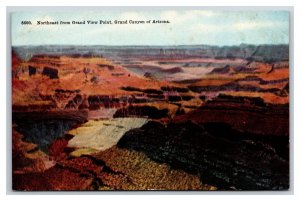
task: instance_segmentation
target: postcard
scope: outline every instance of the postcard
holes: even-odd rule
[[[12,189],[16,191],[101,191],[154,190],[183,191],[235,191],[290,190],[289,77],[289,20],[290,12],[285,10],[245,10],[231,10],[191,8],[132,8],[108,9],[100,8],[91,10],[61,11],[20,11],[11,13],[11,32],[12,120]]]

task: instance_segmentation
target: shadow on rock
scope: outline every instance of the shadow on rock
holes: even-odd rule
[[[288,147],[288,139],[284,140],[278,137],[274,136],[273,142],[268,142],[268,138],[264,136],[257,136],[240,132],[233,130],[230,126],[223,123],[203,124],[198,125],[191,122],[179,123],[170,123],[166,127],[160,123],[151,121],[140,128],[129,131],[121,138],[117,145],[117,147],[131,149],[144,152],[152,159],[159,162],[170,164],[172,168],[185,170],[187,172],[198,175],[204,183],[214,185],[223,190],[283,190],[289,188],[289,165],[288,156],[284,157],[281,153],[281,147]],[[281,142],[286,145],[278,146]]]

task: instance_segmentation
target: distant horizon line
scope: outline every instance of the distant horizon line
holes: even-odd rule
[[[190,46],[202,46],[221,47],[226,47],[245,46],[276,46],[285,45],[289,45],[289,43],[280,43],[276,44],[270,43],[258,44],[242,43],[238,45],[218,45],[202,44],[188,45],[190,44],[172,45],[103,45],[99,44],[91,45],[73,44],[52,44],[28,45],[11,45],[11,47],[32,47],[51,46],[83,46],[81,47],[88,46],[95,46],[114,47],[171,47]]]

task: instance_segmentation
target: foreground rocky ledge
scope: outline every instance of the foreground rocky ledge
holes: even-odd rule
[[[129,131],[122,137],[117,145],[122,148],[144,152],[150,158],[161,163],[168,163],[171,167],[184,170],[187,172],[198,175],[204,183],[215,185],[219,188],[225,190],[283,190],[289,188],[289,164],[288,153],[283,155],[282,146],[288,151],[288,139],[273,136],[273,143],[266,138],[260,138],[256,135],[246,134],[233,129],[227,124],[222,123],[200,124],[196,124],[191,122],[179,123],[172,123],[165,126],[157,122],[149,122],[140,128]]]

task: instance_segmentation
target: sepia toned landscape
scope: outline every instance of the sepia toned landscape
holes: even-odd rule
[[[290,185],[289,171],[289,45],[280,44],[262,45],[241,44],[229,46],[199,45],[149,46],[53,45],[26,46],[12,46],[12,190],[29,191],[74,190],[288,190]]]

